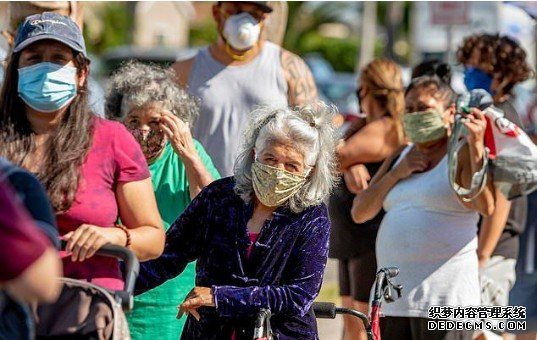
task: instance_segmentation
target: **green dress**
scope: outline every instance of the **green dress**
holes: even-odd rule
[[[156,288],[134,298],[134,308],[127,316],[132,339],[163,340],[177,340],[180,336],[187,317],[176,320],[177,306],[181,304],[189,291],[195,286],[195,263],[193,262],[186,267],[182,274]],[[186,171],[183,163],[174,151],[169,142],[162,154],[156,161],[149,165],[150,171],[159,211],[162,217],[164,226],[166,230],[185,209],[191,201]],[[198,141],[194,141],[196,149],[205,167],[215,180],[221,178],[205,150]]]

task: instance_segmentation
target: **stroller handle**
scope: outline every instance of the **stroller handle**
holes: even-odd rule
[[[139,272],[140,264],[139,266],[139,261],[134,253],[128,248],[116,245],[106,244],[95,253],[95,255],[115,258],[123,261],[124,266],[122,266],[123,276],[125,282],[123,290],[118,291],[114,291],[114,296],[116,299],[122,306],[124,310],[131,310],[133,307],[133,294],[135,285]],[[61,240],[61,249],[64,250],[67,243],[65,240]]]
[[[132,302],[134,289],[140,266],[139,261],[133,252],[128,248],[116,245],[106,244],[97,251],[96,255],[116,258],[122,260],[124,264],[123,269],[123,274],[125,282],[123,290],[115,292],[117,298],[119,297],[124,309],[132,310],[133,300]]]

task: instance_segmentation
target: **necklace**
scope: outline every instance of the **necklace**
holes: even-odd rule
[[[254,53],[254,48],[251,49],[244,52],[244,54],[240,55],[234,53],[228,43],[225,43],[225,50],[228,55],[235,61],[243,61],[248,58],[248,57]]]

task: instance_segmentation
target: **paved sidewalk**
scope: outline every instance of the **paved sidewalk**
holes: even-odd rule
[[[340,306],[337,267],[337,261],[329,258],[325,272],[324,279],[320,294],[316,301],[333,302]],[[337,316],[335,320],[329,319],[318,319],[317,322],[320,340],[340,340],[342,336],[342,316]]]

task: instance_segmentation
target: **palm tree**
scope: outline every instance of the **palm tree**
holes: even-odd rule
[[[344,22],[352,27],[356,25],[359,11],[361,4],[354,2],[345,2],[341,1],[331,2],[292,2],[288,2],[289,10],[289,16],[286,35],[284,42],[284,47],[291,50],[295,50],[300,40],[307,34],[318,29],[320,25],[325,23]]]

